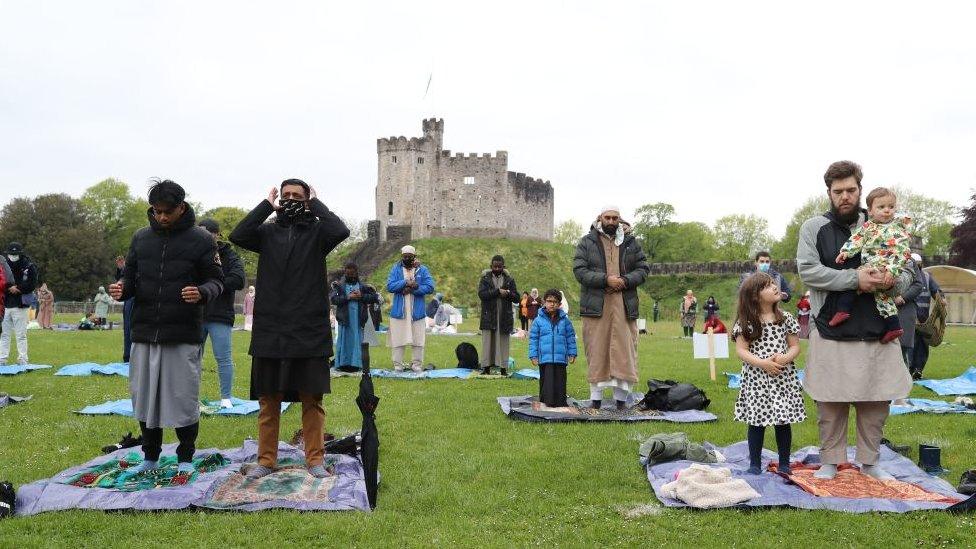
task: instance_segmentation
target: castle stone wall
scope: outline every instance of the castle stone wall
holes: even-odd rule
[[[499,150],[495,154],[457,153],[441,149],[443,134],[443,120],[429,119],[423,122],[424,138],[391,137],[377,140],[378,172],[376,195],[376,215],[382,227],[397,225],[411,225],[413,237],[446,236],[455,237],[472,236],[551,240],[553,236],[553,190],[549,182],[508,171],[508,154]]]

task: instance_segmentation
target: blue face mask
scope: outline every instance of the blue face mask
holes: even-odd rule
[[[768,263],[760,263],[758,266],[759,271],[764,273],[769,271],[770,269],[770,264]]]

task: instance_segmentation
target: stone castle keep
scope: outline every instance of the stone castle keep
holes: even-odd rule
[[[499,237],[542,240],[553,240],[553,190],[550,182],[509,171],[507,151],[498,151],[494,154],[453,153],[443,148],[444,119],[424,119],[422,137],[392,137],[377,139],[378,176],[375,194],[377,225],[371,229],[383,240],[391,239],[437,237]]]

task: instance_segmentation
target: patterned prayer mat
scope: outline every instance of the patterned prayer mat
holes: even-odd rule
[[[142,454],[137,452],[129,452],[122,458],[110,460],[88,468],[60,481],[76,487],[91,488],[108,488],[128,492],[186,485],[198,479],[200,473],[210,473],[226,466],[231,463],[219,453],[211,454],[193,459],[194,471],[190,474],[177,472],[178,465],[176,456],[166,456],[160,459],[158,468],[134,475],[127,474],[128,470],[142,462]]]
[[[214,485],[204,506],[219,509],[230,509],[244,505],[278,500],[296,503],[307,502],[327,502],[333,499],[330,495],[337,482],[336,467],[337,457],[326,455],[325,466],[330,475],[320,479],[309,474],[304,464],[295,462],[279,463],[279,468],[273,473],[259,479],[249,479],[244,475],[251,467],[243,466],[240,473],[231,475]]]
[[[879,480],[861,473],[859,468],[849,463],[840,465],[834,480],[819,479],[813,476],[820,466],[797,463],[791,465],[792,474],[787,477],[804,491],[819,497],[862,498],[876,498],[892,500],[918,501],[954,504],[962,501],[962,499],[932,492],[913,484],[898,480]],[[770,463],[769,468],[771,472],[777,473],[777,463]]]

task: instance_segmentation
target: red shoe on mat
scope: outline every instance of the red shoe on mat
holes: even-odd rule
[[[834,327],[839,325],[843,323],[849,319],[851,315],[849,312],[844,312],[840,311],[840,312],[835,313],[828,323],[829,327]]]
[[[881,339],[881,343],[888,343],[898,339],[904,334],[904,330],[900,328],[888,331],[883,335]]]

